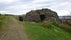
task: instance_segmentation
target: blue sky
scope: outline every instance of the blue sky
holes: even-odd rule
[[[31,10],[41,9],[44,8],[48,8],[52,10],[57,12],[59,16],[66,15],[67,15],[71,13],[71,0],[0,0],[0,13],[5,14],[5,13],[8,14],[12,14],[19,15],[24,14]]]

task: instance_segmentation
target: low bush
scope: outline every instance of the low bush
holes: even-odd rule
[[[42,22],[42,26],[46,28],[51,28],[53,23],[54,22],[52,22],[48,20],[49,21],[44,21]]]
[[[49,21],[46,21],[42,22],[42,26],[45,28],[55,28],[52,26],[55,26],[63,29],[69,32],[71,32],[71,26],[70,26],[66,24],[60,24],[56,22],[52,22],[48,20]]]
[[[60,24],[60,27],[70,32],[71,32],[71,27],[69,25],[65,24]]]

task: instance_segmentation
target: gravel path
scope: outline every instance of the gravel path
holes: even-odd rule
[[[12,17],[7,17],[2,28],[0,35],[0,40],[28,40],[28,38],[25,32],[24,33],[24,28],[22,24],[14,18]]]

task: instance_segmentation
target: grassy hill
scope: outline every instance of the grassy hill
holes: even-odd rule
[[[60,28],[60,27],[55,26],[57,25],[52,25],[51,23],[51,28],[45,28],[40,24],[42,23],[33,23],[27,22],[23,22],[24,27],[25,25],[25,30],[29,36],[30,40],[71,40],[71,34],[65,30]]]
[[[30,39],[31,40],[71,40],[71,33],[70,33],[64,29],[61,28],[57,26],[58,24],[57,25],[53,24],[48,24],[50,28],[46,27],[43,27],[45,26],[40,23],[27,22],[23,22],[23,26],[25,27],[25,30],[28,35]],[[6,16],[2,15],[0,15],[0,27],[2,26],[4,19],[5,21]],[[16,16],[12,16],[15,18],[16,18]],[[7,21],[7,20],[6,19],[6,21]]]

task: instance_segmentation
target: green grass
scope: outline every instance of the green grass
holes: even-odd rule
[[[5,18],[5,16],[4,15],[0,15],[0,28],[2,26],[3,22],[3,21]]]
[[[44,28],[43,25],[42,27],[40,23],[35,23],[23,22],[23,24],[25,28],[25,30],[28,35],[30,39],[31,40],[71,40],[71,34],[68,32],[54,25],[50,25],[53,27],[49,29],[50,28]]]

